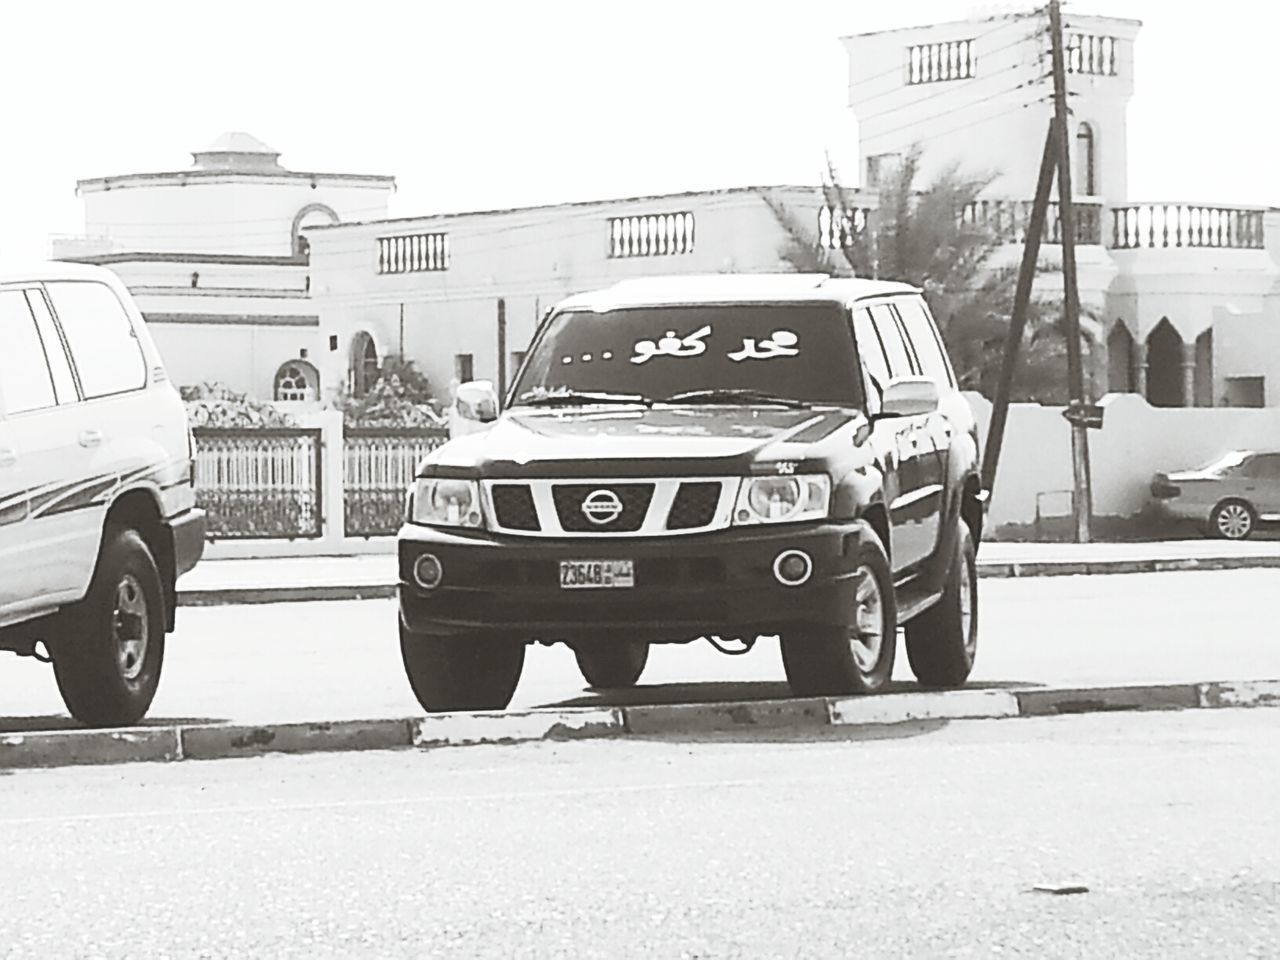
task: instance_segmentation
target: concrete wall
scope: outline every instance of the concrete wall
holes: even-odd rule
[[[1197,467],[1232,449],[1280,448],[1280,408],[1248,409],[1208,408],[1152,408],[1141,396],[1112,393],[1100,401],[1105,408],[1104,428],[1089,432],[1095,516],[1136,516],[1147,502],[1148,487],[1154,472]],[[1014,403],[1010,408],[990,511],[991,525],[1032,523],[1036,516],[1036,498],[1039,494],[1044,517],[1069,514],[1072,482],[1070,427],[1061,414],[1063,408]],[[967,394],[985,443],[992,404],[978,394]]]
[[[249,324],[169,323],[148,322],[148,327],[162,355],[171,381],[180,388],[206,382],[221,382],[233,390],[264,401],[272,398],[275,374],[287,360],[299,358],[303,349],[307,350],[309,362],[313,362],[318,349],[315,327],[278,326]],[[328,385],[322,381],[321,389]]]

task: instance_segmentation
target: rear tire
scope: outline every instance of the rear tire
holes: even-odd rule
[[[588,685],[595,689],[612,689],[633,687],[643,672],[650,650],[650,644],[644,641],[606,642],[608,641],[577,646],[574,651],[579,669]]]
[[[52,654],[56,681],[67,709],[74,718],[87,726],[108,727],[134,725],[146,715],[157,689],[163,661],[166,619],[165,596],[160,575],[149,547],[136,531],[113,525],[107,527],[97,565],[85,598],[64,613]]]
[[[1218,504],[1211,513],[1209,525],[1211,534],[1217,537],[1230,540],[1245,540],[1254,532],[1257,522],[1257,516],[1252,506],[1244,500],[1230,499]]]
[[[518,685],[525,656],[524,642],[498,636],[438,637],[413,633],[400,624],[400,635],[403,664],[412,689],[422,708],[428,712],[481,711],[502,710],[508,706]]]
[[[836,626],[806,626],[784,633],[781,644],[782,657],[787,679],[796,696],[828,696],[878,693],[887,686],[892,676],[896,646],[897,627],[895,598],[891,572],[883,547],[876,540],[866,540],[856,553],[855,598],[847,624]]]
[[[905,625],[905,639],[908,658],[913,674],[922,686],[936,688],[958,687],[964,684],[972,671],[976,654],[978,618],[976,551],[968,526],[961,521],[954,555],[941,600]]]

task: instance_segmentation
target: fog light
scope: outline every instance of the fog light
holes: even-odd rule
[[[773,572],[777,580],[782,584],[788,586],[800,586],[809,580],[813,571],[813,563],[809,555],[803,551],[797,550],[789,550],[781,553],[776,557],[773,566]]]
[[[413,573],[415,581],[422,587],[429,590],[437,587],[443,579],[443,567],[440,561],[435,555],[427,553],[418,557],[414,564]]]

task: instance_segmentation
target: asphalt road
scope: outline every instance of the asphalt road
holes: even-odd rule
[[[0,958],[358,957],[798,957],[1271,958],[1280,953],[1280,748],[1274,711],[1225,710],[969,722],[865,730],[808,741],[720,739],[587,742],[25,771],[0,776],[0,868]],[[1038,883],[1083,884],[1089,892],[1063,896],[1033,892]]]
[[[1280,678],[1280,648],[1273,625],[1280,569],[980,581],[980,644],[974,684],[1183,682]],[[399,658],[394,600],[179,609],[179,631],[170,638],[162,681],[149,720],[297,721],[412,716],[421,712],[408,687]],[[776,643],[764,641],[745,657],[724,656],[706,644],[656,647],[639,689],[628,695],[633,701],[658,702],[777,698],[789,695]],[[0,656],[0,732],[69,726],[49,667],[32,661]],[[601,697],[585,690],[570,650],[561,646],[532,648],[513,707],[601,702]],[[912,681],[904,653],[900,651],[895,678],[908,687]]]

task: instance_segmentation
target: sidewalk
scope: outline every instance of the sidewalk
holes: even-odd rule
[[[1085,575],[1280,567],[1280,540],[1234,542],[1200,539],[1143,543],[983,543],[978,560],[980,577],[1011,577]],[[292,558],[204,560],[178,582],[179,604],[186,605],[280,602],[331,599],[368,599],[393,596],[397,575],[395,554],[348,556],[317,556]]]

